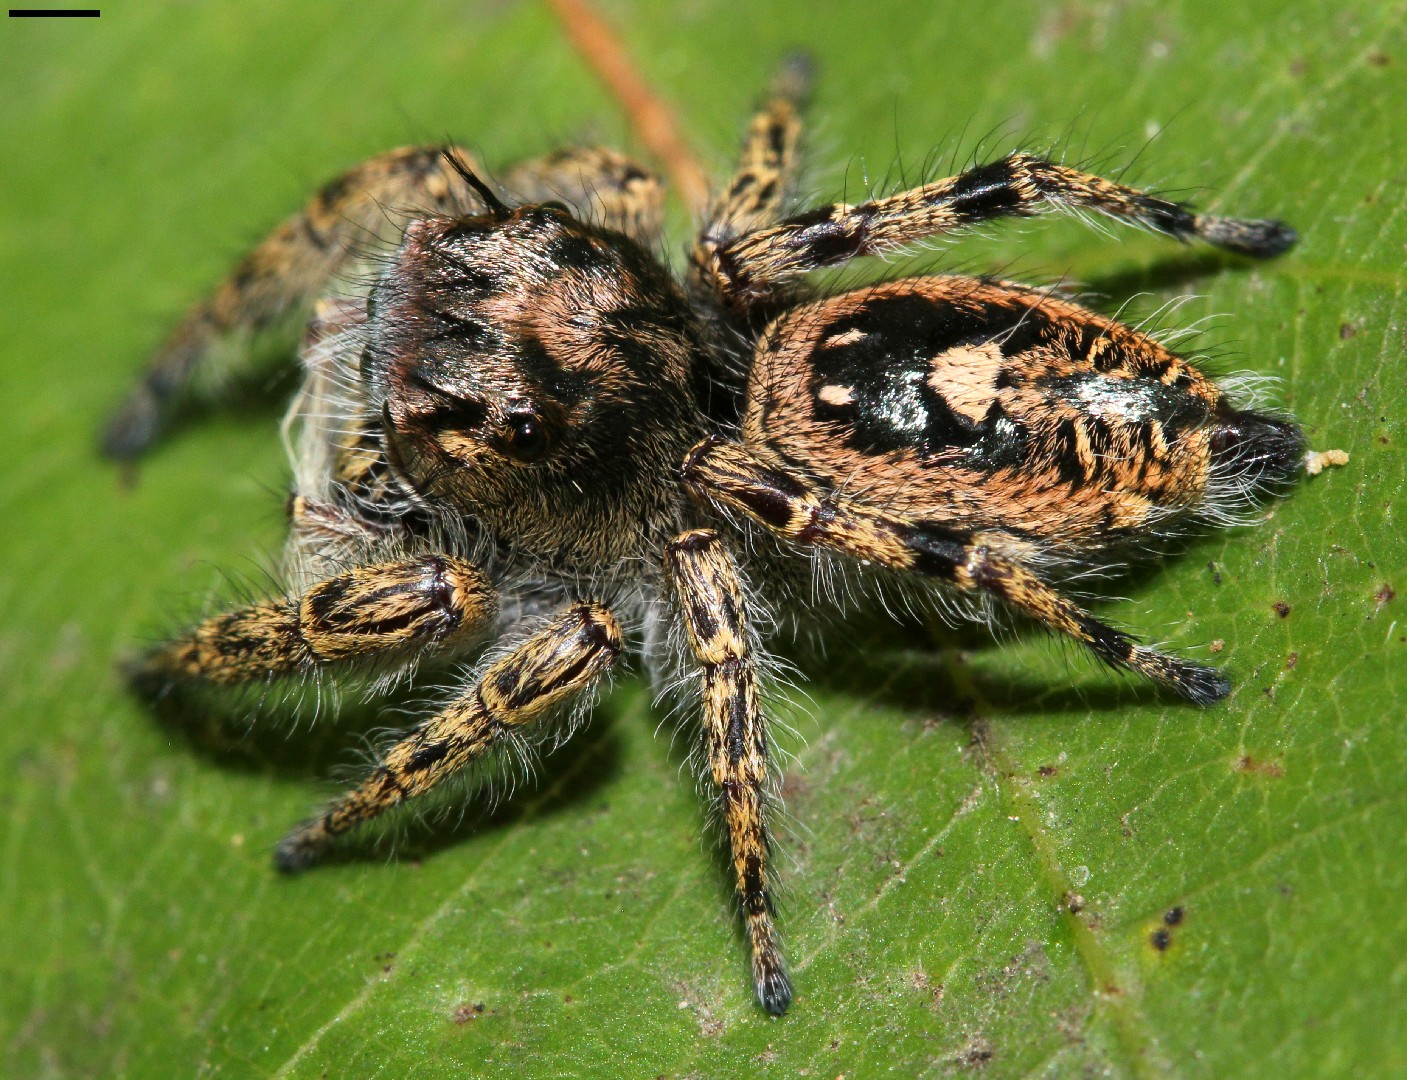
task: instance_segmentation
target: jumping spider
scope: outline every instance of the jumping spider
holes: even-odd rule
[[[1053,210],[1095,214],[1259,258],[1286,251],[1296,234],[1281,222],[1215,217],[1030,154],[1016,153],[888,197],[789,213],[804,75],[793,65],[749,127],[737,169],[709,210],[679,281],[656,254],[664,188],[649,170],[608,149],[568,149],[509,170],[495,186],[462,148],[400,148],[338,177],[259,245],[182,322],[106,432],[105,452],[123,460],[145,451],[174,411],[236,373],[250,339],[286,317],[311,318],[300,354],[306,377],[286,427],[294,471],[284,595],[208,618],[138,662],[137,685],[155,695],[177,686],[305,679],[356,666],[375,672],[378,691],[422,662],[479,659],[439,708],[387,749],[358,785],[285,837],[274,859],[285,872],[307,868],[343,834],[442,783],[502,744],[523,746],[575,722],[628,647],[698,695],[701,774],[725,825],[758,1000],[769,1013],[784,1013],[793,995],[773,919],[768,823],[775,788],[759,685],[773,624],[757,617],[759,596],[823,619],[827,590],[812,575],[844,573],[848,582],[992,599],[1198,704],[1222,699],[1230,685],[1218,671],[1146,647],[1089,614],[1056,583],[1198,518],[1215,522],[1293,477],[1305,448],[1294,424],[1240,408],[1205,374],[1150,336],[1044,290],[968,275],[910,276],[831,295],[804,286],[806,273],[994,220]]]

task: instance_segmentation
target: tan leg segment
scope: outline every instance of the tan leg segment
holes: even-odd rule
[[[719,795],[730,844],[737,893],[741,902],[751,948],[754,985],[758,1000],[769,1013],[780,1016],[790,1004],[791,990],[774,923],[768,880],[769,838],[765,820],[768,750],[742,592],[736,567],[714,531],[700,530],[682,534],[667,549],[666,566],[676,588],[691,649],[702,666],[703,732],[710,778]]]
[[[193,397],[215,398],[252,360],[251,341],[263,332],[303,319],[337,276],[348,271],[360,253],[398,241],[406,212],[464,213],[481,206],[444,158],[444,147],[398,149],[366,161],[326,185],[303,210],[290,218],[252,250],[208,298],[192,307],[152,361],[143,378],[109,422],[103,434],[102,449],[116,460],[137,457],[155,441],[174,410]],[[478,168],[465,150],[453,151],[467,166]]]
[[[173,679],[194,679],[227,684],[310,670],[325,664],[384,653],[408,644],[466,639],[488,627],[497,616],[497,597],[485,574],[472,564],[450,556],[430,555],[411,560],[363,567],[321,582],[301,596],[255,604],[206,620],[148,656],[136,673],[137,681],[162,685]]]
[[[1140,646],[1131,637],[1102,623],[1045,582],[1025,566],[991,547],[982,534],[962,534],[944,528],[941,523],[906,520],[851,500],[826,496],[807,480],[771,463],[746,446],[710,440],[694,448],[685,466],[686,483],[704,500],[741,512],[781,536],[802,544],[828,548],[852,557],[896,570],[940,578],[963,590],[987,592],[1048,627],[1080,641],[1107,662],[1145,676],[1198,703],[1208,705],[1229,693],[1229,681],[1215,670]]]
[[[393,746],[362,784],[336,801],[319,816],[290,833],[276,849],[275,864],[284,871],[301,870],[322,854],[336,837],[418,795],[422,795],[490,751],[503,738],[541,718],[554,707],[585,690],[611,668],[622,650],[621,633],[614,617],[600,605],[584,603],[573,606],[488,669],[469,692]]]
[[[786,65],[773,86],[771,98],[752,119],[734,174],[710,209],[707,222],[700,233],[690,259],[690,281],[695,287],[717,296],[722,284],[716,276],[716,249],[730,241],[776,223],[793,185],[802,126],[800,111],[810,89],[810,64],[799,56]]]
[[[502,185],[512,200],[528,203],[562,201],[578,218],[626,234],[651,250],[658,244],[663,224],[664,188],[658,177],[619,152],[600,147],[573,147],[514,167],[502,177]]]
[[[1198,214],[1181,205],[1029,154],[1013,154],[969,171],[884,198],[853,206],[839,203],[802,214],[763,230],[744,235],[712,251],[708,272],[724,293],[745,304],[766,299],[777,285],[813,269],[839,264],[857,257],[882,253],[911,243],[1001,217],[1026,216],[1051,209],[1098,213],[1180,239],[1196,239],[1249,256],[1266,257],[1282,253],[1296,241],[1295,231],[1278,221],[1227,218]]]

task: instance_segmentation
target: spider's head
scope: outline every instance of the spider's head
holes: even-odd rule
[[[636,549],[637,538],[672,507],[671,478],[700,427],[692,401],[702,346],[688,306],[662,266],[626,237],[583,224],[561,207],[546,203],[509,209],[498,205],[477,216],[428,218],[415,222],[371,295],[362,373],[368,404],[381,416],[388,458],[428,508],[478,519],[502,540],[563,563],[612,561]]]

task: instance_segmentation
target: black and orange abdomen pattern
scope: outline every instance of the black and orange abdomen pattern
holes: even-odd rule
[[[795,310],[770,326],[759,344],[749,394],[746,437],[823,484],[916,519],[937,521],[969,531],[993,529],[1078,549],[1100,547],[1202,508],[1216,461],[1219,434],[1237,414],[1208,376],[1142,333],[1039,290],[963,277],[923,277],[851,292]],[[1298,443],[1284,452],[1286,470],[1298,459]]]

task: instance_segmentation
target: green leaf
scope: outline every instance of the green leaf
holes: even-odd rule
[[[357,744],[352,720],[290,735],[263,727],[220,747],[161,721],[123,690],[116,660],[232,591],[224,574],[255,581],[279,545],[284,474],[273,406],[212,417],[161,446],[130,486],[92,450],[100,421],[179,313],[317,183],[377,149],[454,134],[498,167],[574,138],[628,144],[623,119],[542,7],[480,0],[400,6],[260,3],[111,5],[98,20],[8,20],[1,38],[0,366],[11,438],[0,548],[0,743],[6,768],[0,841],[0,1071],[9,1076],[426,1075],[505,1071],[533,1076],[938,1075],[982,1067],[985,1075],[1394,1076],[1407,1072],[1407,868],[1406,727],[1407,553],[1395,512],[1404,484],[1404,167],[1401,146],[1407,11],[1401,3],[866,4],[602,4],[709,163],[724,169],[751,104],[779,57],[800,44],[819,60],[810,190],[824,199],[1023,142],[1096,161],[1224,212],[1281,216],[1302,231],[1300,247],[1258,266],[1127,231],[1104,236],[1070,220],[1021,223],[934,253],[923,264],[1088,283],[1111,312],[1136,292],[1139,312],[1191,293],[1175,323],[1214,318],[1205,341],[1224,366],[1272,374],[1317,449],[1344,448],[1352,462],[1307,481],[1261,525],[1211,535],[1124,583],[1101,612],[1198,656],[1213,642],[1237,689],[1227,704],[1202,711],[1150,693],[1031,632],[1000,641],[857,621],[829,629],[829,661],[802,658],[813,700],[791,710],[785,924],[798,994],[792,1013],[773,1021],[752,1003],[728,894],[690,784],[641,683],[626,681],[577,739],[542,765],[538,784],[468,825],[412,834],[403,860],[349,859],[288,881],[270,869],[270,847],[328,791],[328,768]]]

